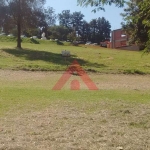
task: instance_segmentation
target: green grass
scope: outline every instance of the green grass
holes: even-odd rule
[[[76,106],[80,106],[85,104],[86,103],[94,103],[102,101],[115,104],[122,101],[127,104],[130,103],[135,105],[138,104],[145,104],[145,103],[149,104],[150,90],[150,89],[143,90],[141,87],[140,90],[139,90],[128,88],[118,88],[108,89],[102,88],[101,90],[101,85],[99,85],[99,90],[94,91],[90,91],[82,85],[82,86],[81,90],[77,91],[71,91],[69,85],[70,87],[70,82],[66,83],[66,84],[62,90],[57,91],[53,91],[52,89],[62,74],[55,73],[51,73],[53,74],[52,76],[50,73],[46,74],[46,72],[41,75],[43,76],[41,76],[39,71],[38,73],[33,75],[32,72],[28,72],[28,74],[31,74],[31,78],[29,75],[25,75],[24,76],[25,72],[8,72],[10,73],[6,73],[6,78],[5,76],[1,76],[0,81],[0,115],[4,115],[8,112],[14,111],[12,112],[14,113],[17,111],[31,111],[40,110],[44,108],[46,108],[53,103],[58,102],[62,103],[65,102],[71,102],[75,103]],[[103,80],[105,81],[105,79],[101,78],[96,78],[99,77],[92,74],[92,78],[95,83],[97,83]],[[73,78],[77,78],[79,77],[73,76]],[[110,87],[112,83],[113,85],[113,80],[110,84]],[[12,74],[15,73],[15,75]],[[108,80],[111,81],[111,79]]]
[[[1,40],[0,45],[0,69],[7,70],[14,70],[37,71],[64,71],[71,63],[75,58],[85,70],[89,72],[111,73],[115,73],[120,74],[120,73],[131,74],[150,74],[150,55],[142,55],[142,52],[133,51],[129,51],[110,49],[103,48],[90,46],[69,46],[67,42],[63,45],[59,45],[59,43],[50,41],[44,41],[38,40],[38,42],[30,42],[30,39],[26,39],[22,44],[23,49],[20,50],[15,48],[16,44],[13,39],[11,43],[10,40],[5,42]],[[7,80],[0,79],[0,114],[4,114],[10,110],[22,110],[26,109],[31,110],[40,109],[46,107],[55,101],[73,101],[79,104],[86,102],[103,101],[114,101],[115,104],[118,101],[125,101],[128,103],[149,103],[150,91],[148,90],[142,90],[138,91],[129,89],[104,89],[96,91],[81,90],[79,91],[71,91],[67,89],[64,89],[60,91],[53,91],[51,90],[54,85],[58,80],[60,76],[56,74],[56,77],[52,79],[50,78],[43,80],[42,79],[36,80],[21,80],[17,81],[18,76],[14,77],[17,79]],[[61,50],[69,50],[71,53],[71,57],[66,60],[61,56]],[[98,79],[94,79],[95,82],[99,82]]]
[[[22,38],[21,41],[22,39],[22,43],[26,43],[37,44],[50,44],[65,45],[70,45],[70,43],[68,42],[60,42],[59,40],[55,41],[54,39],[54,41],[46,40],[35,39],[29,38]],[[0,36],[0,42],[17,42],[17,38],[13,36],[7,37],[9,36]]]
[[[41,87],[37,87],[36,84],[33,86],[28,86],[30,87],[22,86],[9,86],[5,87],[1,86],[0,91],[0,113],[1,115],[6,113],[7,111],[15,109],[18,110],[30,110],[34,111],[38,109],[46,108],[47,107],[52,103],[56,101],[64,102],[65,101],[70,102],[68,101],[74,102],[78,105],[82,105],[84,103],[94,103],[98,101],[105,101],[109,102],[110,101],[115,103],[118,101],[123,101],[126,103],[132,103],[136,104],[143,103],[149,103],[150,91],[145,91],[123,90],[125,89],[120,90],[116,89],[112,90],[104,90],[92,91],[84,90],[76,91],[64,90],[66,89],[59,91],[52,91],[49,87],[45,88]]]
[[[128,148],[135,149],[139,148],[144,149],[148,148],[148,130],[150,126],[149,121],[150,91],[150,55],[142,55],[143,52],[127,51],[101,48],[97,46],[70,46],[69,43],[63,43],[52,41],[46,41],[26,39],[22,42],[23,49],[16,49],[15,39],[1,38],[5,41],[0,40],[0,116],[0,136],[2,149],[36,149],[40,148],[44,149],[60,149],[65,147],[78,149],[79,148],[91,149],[98,148],[114,149],[120,146],[126,148],[128,142]],[[64,72],[64,71],[75,58],[86,71],[99,90],[90,91],[82,79],[75,72],[69,79],[61,90],[52,90],[54,86],[58,81]],[[80,90],[74,91],[69,89],[73,80],[78,80],[80,84]],[[72,56],[66,60],[61,56],[61,50],[69,50]]]
[[[150,74],[150,55],[143,55],[142,56],[143,52],[135,51],[130,51],[110,49],[103,48],[90,46],[71,46],[67,43],[59,46],[57,42],[49,41],[44,41],[38,40],[39,44],[30,43],[30,39],[25,39],[27,43],[23,42],[22,45],[23,49],[19,50],[15,48],[16,44],[15,42],[0,42],[0,68],[3,69],[21,70],[44,71],[62,71],[66,69],[69,64],[71,64],[75,58],[86,71],[106,73],[114,73],[137,74]],[[66,60],[61,56],[61,50],[69,50],[71,53],[71,57]]]

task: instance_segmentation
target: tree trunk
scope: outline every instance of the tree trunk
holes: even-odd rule
[[[17,34],[17,48],[21,48],[21,36],[20,38],[21,32],[21,25],[19,21],[18,20],[17,29],[18,33]]]
[[[21,48],[21,36],[20,38],[21,34],[21,1],[19,0],[18,3],[18,14],[17,27],[17,48]]]

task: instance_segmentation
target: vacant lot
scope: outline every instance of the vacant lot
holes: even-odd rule
[[[67,42],[63,45],[56,45],[59,43],[48,41],[40,41],[39,44],[28,43],[32,41],[28,39],[23,44],[23,49],[15,49],[16,43],[12,42],[8,39],[1,39],[0,46],[0,134],[0,150],[120,150],[150,150],[150,55],[142,55],[142,52],[128,51],[101,48],[98,46],[89,46],[81,45],[76,47],[70,46]],[[65,69],[71,64],[73,60],[77,60],[100,90],[93,91],[89,91],[85,84],[78,75],[74,73],[61,90],[55,91],[52,89],[62,75]],[[70,89],[71,81],[80,80],[80,90],[76,91]],[[61,56],[61,50],[69,50],[72,56],[66,60]]]
[[[0,122],[0,149],[15,150],[45,150],[49,149],[54,150],[114,150],[120,149],[129,150],[150,150],[150,79],[150,75],[133,75],[111,74],[88,73],[94,82],[95,82],[99,89],[98,91],[89,91],[81,80],[79,76],[72,76],[61,91],[51,91],[52,88],[61,76],[63,72],[33,72],[4,70],[0,70],[0,111],[1,115]],[[70,83],[72,79],[79,79],[81,82],[81,91],[70,91]]]

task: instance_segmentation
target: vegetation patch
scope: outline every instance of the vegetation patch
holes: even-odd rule
[[[49,71],[65,71],[68,66],[75,60],[77,60],[79,64],[83,67],[83,69],[89,72],[109,73],[134,74],[139,74],[141,75],[146,74],[150,74],[150,70],[149,68],[150,64],[149,59],[150,59],[150,55],[141,55],[144,53],[137,51],[130,51],[110,49],[102,48],[99,46],[85,46],[81,45],[77,46],[69,46],[69,42],[63,42],[63,45],[58,45],[57,41],[39,40],[36,41],[40,44],[30,43],[31,39],[26,39],[27,43],[22,42],[23,48],[21,49],[14,48],[16,46],[15,42],[0,42],[0,68],[4,69],[23,70],[37,70],[42,71],[40,70]],[[71,56],[67,58],[62,57],[61,52],[64,50],[70,51]],[[134,60],[133,58],[134,55]]]
[[[17,42],[17,38],[13,36],[10,37],[6,36],[0,36],[0,42]]]
[[[133,70],[135,69],[132,70],[126,70],[122,73],[129,74],[137,74],[144,75],[146,73],[139,70]]]

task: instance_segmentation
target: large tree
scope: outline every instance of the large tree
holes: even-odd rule
[[[92,19],[89,24],[90,24],[90,41],[94,42],[95,44],[96,40],[97,28],[97,20],[96,19]]]
[[[7,33],[9,33],[5,31],[8,31],[9,28],[11,28],[10,24],[12,21],[12,20],[9,14],[9,8],[7,7],[5,2],[4,1],[0,1],[0,27],[3,32]]]
[[[107,21],[104,17],[100,18],[100,17],[97,19],[92,19],[89,24],[90,26],[90,36],[89,40],[95,43],[99,43],[106,40],[109,40],[110,38],[111,25],[110,25],[109,21]]]
[[[71,17],[71,24],[73,29],[77,34],[78,37],[80,34],[81,27],[83,22],[84,15],[80,12],[73,12],[72,16]]]
[[[104,17],[96,19],[92,19],[89,23],[84,20],[84,15],[80,12],[74,12],[71,14],[69,10],[63,10],[61,14],[57,15],[59,16],[60,25],[68,28],[69,29],[68,39],[72,40],[70,41],[78,40],[85,41],[83,42],[90,41],[95,43],[99,43],[102,41],[108,40],[110,37],[111,26],[109,22]],[[59,36],[58,32],[53,32],[53,35],[55,35],[55,37],[59,37]]]
[[[70,10],[63,10],[59,15],[58,13],[58,17],[59,23],[60,25],[68,28],[71,28],[71,23],[72,13],[71,15]]]
[[[146,43],[148,40],[148,32],[150,28],[143,23],[145,19],[145,15],[147,15],[148,10],[146,13],[142,13],[143,11],[143,9],[141,5],[142,3],[142,6],[145,1],[146,0],[133,0],[131,1],[126,2],[127,8],[124,9],[124,13],[120,14],[123,16],[124,22],[123,21],[122,26],[124,30],[130,37],[130,42],[133,43],[137,43],[140,47],[142,50],[145,47]]]
[[[38,26],[41,30],[41,34],[40,32],[41,35],[44,31],[46,37],[48,38],[49,36],[49,30],[48,32],[49,28],[49,27],[54,26],[56,22],[57,15],[55,13],[54,9],[51,7],[47,7],[49,8],[43,9],[43,11],[41,11],[41,16],[37,18],[41,19],[38,21]]]
[[[143,17],[144,18],[142,22],[146,29],[147,29],[148,39],[146,43],[146,47],[145,50],[146,52],[150,52],[150,1],[149,0],[145,0],[141,2],[140,2],[139,6],[141,7],[141,11],[139,17]]]
[[[79,37],[82,31],[81,32],[82,28],[83,20],[84,15],[80,12],[73,12],[71,15],[70,10],[63,10],[62,13],[61,12],[58,16],[59,20],[59,24],[62,26],[66,27],[67,28],[70,30],[70,33],[68,37],[76,37],[73,35],[77,35],[75,36]]]
[[[110,38],[111,27],[110,22],[103,17],[101,19],[100,16],[97,20],[97,40],[96,38],[97,41],[95,42],[99,42],[97,43],[107,40],[111,39]]]
[[[46,8],[48,9],[44,9],[44,13],[46,21],[48,26],[54,26],[55,25],[57,16],[56,17],[55,10],[51,7]]]
[[[50,35],[50,38],[54,39],[63,40],[64,41],[65,40],[66,41],[67,40],[67,36],[70,32],[70,29],[67,28],[63,26],[52,26],[48,28],[48,31]]]
[[[4,0],[5,6],[6,8],[7,6],[8,10],[7,12],[10,18],[8,19],[11,20],[10,24],[12,24],[17,27],[17,47],[20,48],[21,48],[21,37],[20,37],[22,30],[23,27],[26,28],[29,26],[36,26],[37,24],[37,14],[42,10],[45,0]]]
[[[90,36],[90,26],[88,22],[84,20],[83,19],[82,24],[80,27],[80,31],[78,32],[80,32],[81,40],[85,42],[88,41],[88,40]]]

